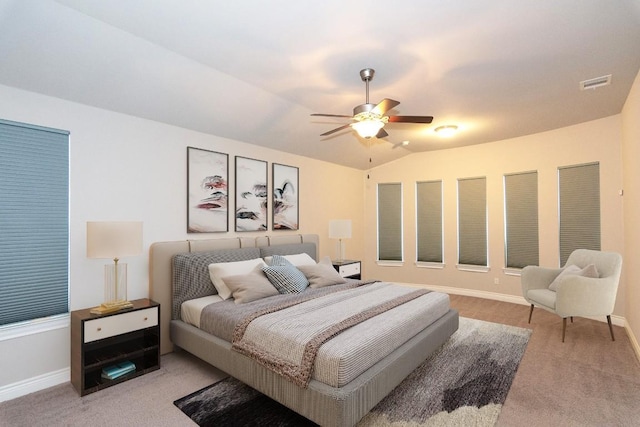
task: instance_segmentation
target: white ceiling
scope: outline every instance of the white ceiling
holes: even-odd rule
[[[556,0],[356,1],[245,0],[231,1],[165,0],[0,0],[0,84],[7,85],[229,138],[357,168],[366,169],[415,152],[489,142],[567,126],[619,113],[640,67],[640,0]],[[318,135],[348,121],[310,116],[313,112],[351,115],[353,107],[365,102],[365,88],[358,71],[369,66],[377,71],[370,85],[370,102],[392,97],[402,103],[391,112],[400,115],[434,115],[433,124],[390,124],[385,127],[390,136],[382,140],[362,140],[350,129],[325,139]],[[579,91],[579,81],[612,73],[612,85],[594,90]],[[461,131],[452,139],[438,138],[432,129],[443,124],[457,124]],[[406,148],[399,145],[403,139],[411,142]]]

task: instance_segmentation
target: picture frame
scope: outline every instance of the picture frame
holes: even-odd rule
[[[299,171],[298,167],[290,166],[276,163],[272,163],[272,192],[273,196],[272,207],[272,218],[273,230],[299,230]]]
[[[187,147],[187,233],[204,233],[229,232],[228,185],[228,154],[192,147]]]
[[[236,232],[255,231],[268,231],[268,225],[267,210],[268,208],[268,191],[267,180],[268,164],[266,161],[258,160],[240,156],[235,156],[235,163],[235,229]]]

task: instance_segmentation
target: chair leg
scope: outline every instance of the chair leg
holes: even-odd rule
[[[613,342],[615,340],[614,334],[612,326],[611,317],[610,315],[607,315],[607,320],[611,336]]]
[[[531,304],[529,316],[528,323],[531,323],[532,314],[533,312],[534,306],[535,305]]]
[[[567,323],[566,320],[568,319],[564,318],[563,317],[563,322],[562,339],[563,344],[565,341],[566,323]]]

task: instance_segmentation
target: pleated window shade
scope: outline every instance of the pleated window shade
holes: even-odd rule
[[[417,262],[426,262],[443,263],[443,221],[442,198],[442,181],[416,182],[416,216],[417,250]]]
[[[487,216],[486,193],[486,177],[479,177],[477,178],[458,179],[458,263],[464,265],[488,266],[487,253]]]
[[[522,268],[528,265],[539,265],[538,207],[538,176],[537,171],[504,175],[505,230],[505,249],[506,267],[513,268]]]
[[[402,235],[402,183],[380,183],[378,189],[378,261],[403,261]]]
[[[600,207],[599,163],[586,164],[563,167],[558,168],[559,204],[559,211],[560,265],[564,266],[570,254],[576,249],[584,249],[601,250]]]
[[[68,312],[68,226],[69,132],[1,120],[0,122],[0,326]]]

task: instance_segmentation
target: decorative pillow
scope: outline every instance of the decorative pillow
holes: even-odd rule
[[[225,299],[225,300],[231,297],[231,290],[226,285],[223,279],[223,277],[229,276],[250,274],[257,265],[261,267],[266,265],[261,258],[256,258],[251,260],[223,263],[216,263],[208,265],[211,280],[221,298]]]
[[[342,277],[335,269],[329,257],[327,256],[322,259],[318,264],[298,266],[297,268],[303,273],[309,282],[311,288],[317,288],[339,284],[347,283],[347,280]]]
[[[279,294],[279,292],[271,283],[262,270],[262,266],[257,265],[250,274],[242,275],[225,276],[223,280],[225,284],[230,290],[236,304],[245,303]]]
[[[290,265],[274,265],[270,266],[264,266],[262,269],[271,283],[276,287],[281,294],[295,293],[299,293],[303,291],[308,287],[309,283],[304,274],[294,266]]]
[[[297,267],[303,265],[316,265],[315,260],[311,256],[306,253],[299,253],[301,254],[289,255],[278,255],[268,256],[264,258],[268,265],[286,265],[283,261],[288,261],[292,265]]]
[[[590,264],[582,269],[576,265],[570,265],[564,268],[560,273],[553,281],[549,286],[549,289],[553,291],[557,291],[557,287],[559,283],[561,278],[570,275],[577,275],[590,278],[598,278],[599,274],[595,265],[594,264]]]

